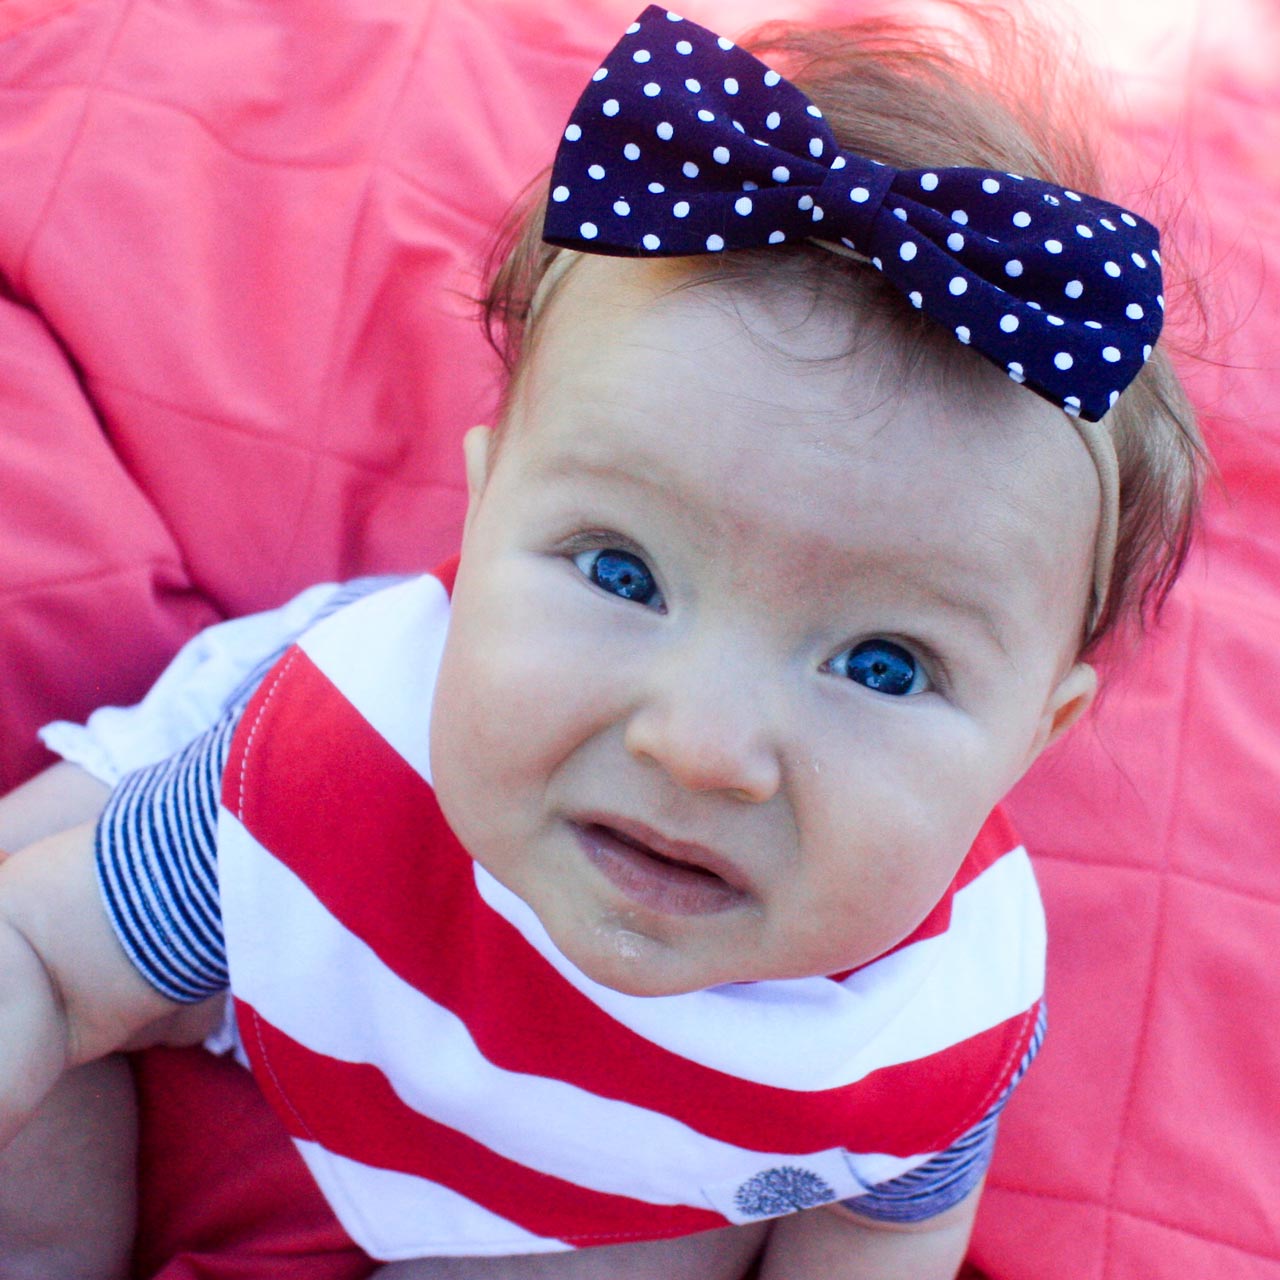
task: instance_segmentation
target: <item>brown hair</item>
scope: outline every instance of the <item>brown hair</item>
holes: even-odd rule
[[[821,108],[841,148],[902,168],[966,165],[1025,174],[1102,195],[1102,176],[1089,137],[1098,135],[1098,87],[1047,33],[1002,10],[941,1],[963,27],[934,28],[875,17],[840,27],[811,28],[779,23],[765,25],[740,43],[785,74]],[[1125,620],[1152,621],[1182,566],[1195,531],[1205,454],[1190,404],[1163,348],[1158,349],[1106,418],[1120,464],[1120,505],[1117,550],[1105,607],[1084,640],[1088,652]],[[742,251],[697,260],[700,278],[770,277],[785,269],[820,289],[840,276],[853,286],[853,302],[888,318],[891,330],[913,363],[925,349],[951,363],[978,358],[903,300],[873,270],[816,246],[799,244],[777,249]],[[558,251],[540,240],[546,200],[544,175],[512,212],[491,255],[483,314],[486,333],[509,371],[504,411],[522,366],[533,324],[532,301]],[[1166,278],[1176,269],[1178,258],[1167,243],[1163,249]]]

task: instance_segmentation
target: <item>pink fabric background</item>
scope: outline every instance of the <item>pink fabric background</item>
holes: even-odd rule
[[[466,302],[489,227],[543,163],[584,74],[641,5],[607,0],[534,12],[514,0],[3,0],[0,4],[0,633],[0,783],[12,785],[46,762],[31,733],[39,722],[137,698],[180,641],[217,618],[275,604],[312,580],[429,565],[451,546],[461,512],[458,438],[491,409],[497,376]],[[1213,361],[1184,364],[1223,478],[1208,504],[1204,543],[1171,602],[1163,631],[1115,677],[1102,713],[1027,779],[1013,807],[1037,859],[1052,926],[1049,1045],[1011,1108],[972,1249],[975,1264],[1006,1280],[1280,1279],[1279,971],[1280,689],[1280,360],[1280,16],[1249,0],[1199,0],[1124,9],[1076,0],[1129,94],[1132,192],[1156,182],[1163,207],[1176,207],[1217,321]],[[171,1280],[363,1276],[369,1267],[329,1224],[298,1162],[242,1073],[196,1053],[143,1056],[145,1217],[138,1274]],[[813,5],[701,0],[688,14],[726,30]]]

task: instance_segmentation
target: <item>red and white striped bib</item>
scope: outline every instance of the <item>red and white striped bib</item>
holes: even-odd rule
[[[475,864],[452,835],[434,799],[428,750],[432,695],[449,616],[448,574],[417,578],[367,596],[313,627],[267,676],[240,723],[224,777],[218,836],[220,891],[233,994],[248,1060],[347,1232],[374,1258],[519,1254],[687,1234],[845,1199],[914,1167],[974,1125],[1006,1087],[1030,1044],[1044,987],[1044,919],[1028,859],[999,812],[988,821],[940,905],[904,944],[848,975],[736,984],[671,997],[630,997],[595,984],[565,961],[528,907]]]

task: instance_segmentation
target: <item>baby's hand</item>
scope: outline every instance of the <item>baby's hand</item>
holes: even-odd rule
[[[0,1147],[8,1144],[63,1072],[72,1066],[96,1059],[126,1044],[137,1032],[176,1008],[140,977],[116,940],[98,894],[94,865],[94,825],[88,823],[39,841],[0,864]]]

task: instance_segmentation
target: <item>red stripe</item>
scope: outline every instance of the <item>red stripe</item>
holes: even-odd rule
[[[564,1080],[592,1092],[670,1115],[698,1131],[746,1149],[802,1153],[839,1147],[907,1156],[939,1148],[980,1118],[991,1098],[1007,1081],[1030,1041],[1034,1009],[921,1061],[887,1067],[854,1084],[820,1092],[792,1091],[746,1081],[670,1053],[618,1023],[565,981],[475,890],[472,863],[447,828],[431,789],[368,724],[304,653],[297,650],[275,693],[269,677],[237,732],[224,783],[224,803],[238,811],[239,762],[250,735],[255,743],[242,820],[257,840],[300,876],[343,926],[368,943],[391,970],[464,1021],[486,1059],[505,1069]],[[443,968],[434,958],[446,949],[456,960]],[[261,727],[252,732],[259,708],[265,708]]]
[[[411,1175],[443,1186],[534,1235],[582,1246],[623,1239],[659,1239],[730,1226],[725,1217],[700,1207],[658,1205],[585,1188],[505,1158],[458,1131],[421,1115],[402,1101],[376,1066],[342,1062],[310,1051],[270,1024],[245,1002],[237,1001],[237,1013],[249,1058],[294,1138],[314,1140],[330,1151],[375,1167]],[[287,1101],[273,1082],[281,1075],[290,1082]]]

